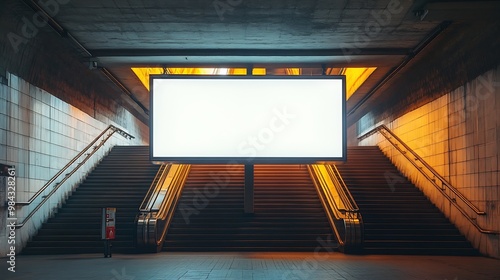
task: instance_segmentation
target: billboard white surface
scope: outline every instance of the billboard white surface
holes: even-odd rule
[[[323,161],[344,160],[346,151],[345,104],[345,80],[343,76],[300,77],[286,76],[269,76],[265,77],[253,76],[173,76],[152,76],[151,84],[150,147],[152,160],[192,163],[199,162],[225,163],[229,162],[248,163],[309,163]]]

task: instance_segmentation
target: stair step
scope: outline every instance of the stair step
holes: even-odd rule
[[[414,186],[390,161],[377,147],[348,147],[347,161],[336,166],[358,206],[362,217],[364,228],[364,252],[368,254],[409,254],[452,255],[472,255],[477,254],[466,239],[422,193],[419,189]],[[401,179],[393,184],[386,178],[386,174],[397,175]]]
[[[369,240],[376,241],[386,241],[397,240],[401,241],[410,240],[408,241],[417,240],[441,241],[467,241],[465,237],[459,234],[455,235],[440,235],[430,234],[426,235],[423,232],[417,235],[416,234],[393,234],[389,233],[381,234],[365,234],[365,238]]]
[[[266,240],[260,240],[250,239],[248,240],[210,240],[210,242],[206,242],[205,240],[187,240],[183,241],[175,240],[166,240],[163,248],[172,248],[177,246],[184,247],[192,247],[191,251],[195,247],[197,251],[201,248],[206,247],[214,247],[218,248],[231,247],[245,247],[249,248],[254,247],[294,247],[292,246],[308,247],[312,251],[321,244],[314,240],[282,240],[278,239]]]
[[[193,165],[187,180],[175,214],[169,229],[164,247],[168,251],[229,251],[233,250],[250,251],[313,251],[318,245],[317,238],[322,236],[325,240],[332,232],[330,226],[309,175],[307,168],[296,165],[255,165],[254,183],[255,193],[254,215],[247,215],[243,213],[243,191],[244,175],[242,167],[233,172],[228,168],[212,166]],[[192,214],[184,217],[181,210],[193,204],[193,200],[200,196],[194,190],[200,191],[205,185],[213,183],[213,178],[209,175],[221,169],[226,170],[224,174],[231,187],[220,188],[218,193],[215,197],[208,199],[207,205],[202,209],[198,209],[196,214]]]
[[[333,233],[305,165],[255,165],[255,213],[251,215],[243,214],[243,198],[244,170],[243,165],[192,165],[191,169],[166,238],[163,249],[167,251],[313,251],[322,245],[317,240],[330,240]],[[408,180],[400,173],[377,147],[349,147],[346,162],[337,166],[358,205],[364,222],[364,252],[368,254],[401,254],[478,255],[471,245],[431,202]],[[113,252],[134,252],[135,219],[139,206],[159,167],[149,162],[149,146],[115,146],[72,194],[54,216],[47,221],[24,250],[24,254],[103,253],[103,247],[100,229],[101,207],[117,207],[117,238],[113,243]],[[219,186],[213,197],[207,198],[208,203],[201,205],[200,196],[209,184]],[[402,180],[390,186],[386,177],[387,172],[401,176]],[[335,250],[339,245],[334,241],[330,246]]]
[[[308,245],[307,246],[299,247],[298,245],[288,246],[275,246],[271,243],[264,246],[237,246],[233,245],[228,247],[215,246],[198,247],[196,251],[199,252],[314,252],[319,246],[314,247],[314,248]],[[174,247],[175,246],[167,246],[171,244],[168,244],[163,247],[163,251],[172,252],[192,252],[194,247],[187,243],[185,246],[178,245]],[[335,251],[336,249],[334,246],[332,250],[329,248],[328,252]],[[324,250],[321,246],[319,249]]]
[[[37,233],[22,251],[23,254],[49,254],[102,253],[105,245],[101,239],[101,207],[117,207],[116,220],[116,239],[112,242],[114,253],[130,253],[135,250],[134,237],[136,231],[135,220],[139,207],[155,176],[159,166],[151,164],[149,160],[149,147],[125,146],[127,147],[115,146],[111,151],[94,169],[70,196],[54,216],[46,221]]]

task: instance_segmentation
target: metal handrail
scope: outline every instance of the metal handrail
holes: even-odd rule
[[[414,151],[387,127],[383,123],[373,129],[358,137],[358,139],[364,139],[378,132],[390,143],[416,167],[418,171],[432,183],[444,197],[462,213],[470,223],[474,225],[479,232],[489,234],[500,234],[499,231],[484,229],[477,224],[477,219],[470,217],[466,211],[457,203],[456,199],[447,194],[444,190],[448,189],[466,205],[470,209],[477,215],[486,215],[486,212],[482,211],[477,207],[444,178],[421,157]],[[431,177],[421,169],[424,167],[431,172],[434,178]],[[406,149],[404,151],[398,144],[391,141],[391,138],[395,139],[398,143]],[[442,186],[439,186],[436,182],[436,178],[441,182]],[[413,158],[408,155],[407,152],[411,153]],[[423,167],[418,165],[417,161],[421,163]],[[390,135],[386,135],[387,132]]]
[[[176,176],[176,180],[175,187],[171,189],[171,194],[166,197],[168,198],[161,203],[156,203],[158,211],[155,219],[160,219],[164,222],[164,226],[159,233],[159,239],[157,239],[156,244],[158,250],[160,250],[166,238],[166,235],[174,215],[177,204],[179,200],[188,175],[190,169],[190,165],[180,165],[181,169],[179,176]]]
[[[148,252],[156,252],[160,251],[173,216],[180,196],[190,169],[190,165],[182,164],[163,164],[150,187],[147,194],[140,207],[136,220],[136,241],[137,249]]]
[[[59,188],[65,182],[94,154],[98,151],[115,132],[119,134],[127,139],[132,139],[136,137],[113,125],[110,125],[105,129],[79,153],[71,160],[58,172],[50,179],[45,183],[43,187],[39,190],[26,202],[17,202],[16,205],[25,206],[30,205],[37,198],[62,174],[71,167],[71,165],[81,158],[84,154],[86,157],[74,168],[69,172],[65,174],[64,178],[59,182],[55,186],[43,199],[26,217],[20,224],[16,224],[16,228],[20,228],[24,226],[27,222]],[[108,131],[112,131],[96,146],[94,145],[100,138],[108,132]],[[93,150],[87,154],[85,153],[93,147]]]
[[[158,170],[141,204],[139,208],[139,212],[146,212],[151,210],[151,202],[149,201],[153,201],[155,200],[150,200],[151,196],[156,193],[157,194],[158,193],[157,188],[161,187],[160,181],[164,181],[167,175],[172,164],[168,163],[163,163]]]
[[[332,179],[334,179],[336,182],[335,186],[342,189],[338,192],[343,198],[344,203],[347,203],[349,207],[344,211],[351,212],[359,212],[359,208],[352,195],[348,189],[336,165],[328,165],[327,171],[328,171]]]
[[[339,249],[347,253],[359,251],[362,247],[363,233],[362,217],[358,207],[336,167],[331,165],[308,165],[310,174],[319,196],[319,198],[325,210],[329,222],[339,244]],[[334,197],[338,196],[339,200]]]
[[[344,238],[337,228],[335,221],[341,218],[337,216],[336,217],[335,212],[342,213],[346,213],[345,208],[341,208],[335,203],[328,203],[325,196],[328,196],[328,201],[334,201],[333,196],[330,192],[325,192],[321,186],[321,185],[327,183],[324,183],[324,179],[319,177],[311,176],[316,187],[318,191],[320,200],[325,208],[329,207],[333,212],[333,217],[331,211],[325,211],[331,226],[336,238],[340,245],[340,247],[344,247],[345,243]],[[315,172],[313,167],[310,164],[308,167],[311,175]]]

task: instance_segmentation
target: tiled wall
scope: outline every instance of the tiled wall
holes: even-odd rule
[[[477,217],[478,224],[485,229],[500,231],[500,177],[499,166],[500,122],[500,67],[485,73],[472,81],[441,97],[415,110],[395,119],[386,119],[375,124],[375,120],[369,115],[361,119],[358,125],[362,131],[382,123],[386,125],[460,192],[481,210],[486,212],[486,215]],[[442,197],[437,189],[420,175],[379,133],[360,141],[359,145],[379,145],[397,166],[444,212],[482,253],[495,257],[500,259],[500,236],[496,235],[482,234]],[[471,210],[466,208],[466,212],[475,217]]]
[[[68,194],[108,151],[113,145],[144,145],[148,143],[148,128],[125,110],[111,113],[120,121],[118,125],[103,115],[91,116],[64,102],[47,92],[28,83],[12,74],[7,74],[8,85],[0,84],[0,163],[11,165],[15,165],[17,176],[16,201],[21,202],[29,199],[54,175],[110,124],[120,127],[136,138],[132,140],[128,140],[115,133],[105,146],[98,151],[87,163],[64,184],[60,188],[57,192],[26,225],[16,231],[16,250],[20,251],[26,242],[36,231],[44,220],[50,216]],[[0,207],[0,224],[0,255],[5,256],[7,248],[7,233],[5,229],[6,216],[5,207]],[[22,221],[29,211],[42,199],[38,198],[31,206],[17,207],[18,224]],[[51,186],[45,193],[49,193]]]

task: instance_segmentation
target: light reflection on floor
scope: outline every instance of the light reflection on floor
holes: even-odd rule
[[[116,280],[203,279],[369,279],[439,279],[443,280],[486,279],[500,279],[500,260],[480,257],[432,256],[345,255],[337,252],[316,254],[312,253],[253,252],[243,253],[172,253],[164,252],[159,254],[133,255],[114,254],[112,258],[103,258],[101,254],[76,255],[17,256],[15,274],[7,270],[6,259],[2,259],[1,271],[2,279],[16,279],[31,280],[48,279],[52,280],[83,279]]]

